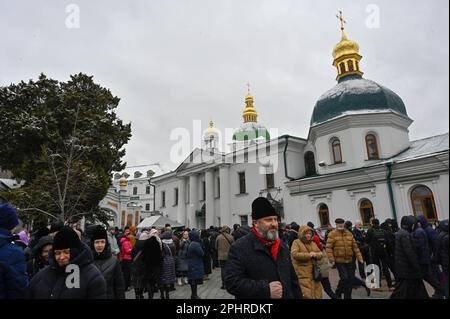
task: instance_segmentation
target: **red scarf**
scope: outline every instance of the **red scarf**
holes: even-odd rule
[[[274,241],[270,241],[266,239],[257,231],[255,227],[253,227],[252,226],[251,231],[262,244],[267,247],[270,247],[271,255],[274,261],[277,261],[278,251],[279,253],[280,242],[281,242],[279,238],[278,238]]]

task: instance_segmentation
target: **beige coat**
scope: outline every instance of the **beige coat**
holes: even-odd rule
[[[233,236],[225,232],[223,232],[217,236],[216,241],[216,248],[218,252],[218,260],[222,261],[226,261],[228,259],[228,255],[231,245],[234,241],[234,240]]]
[[[311,251],[317,254],[316,260],[321,260],[322,254],[320,250],[312,240],[313,234],[313,230],[307,226],[302,226],[299,230],[299,238],[294,241],[291,248],[291,256],[293,265],[296,272],[303,295],[303,298],[308,299],[322,299],[322,288],[321,283],[314,280],[313,277],[313,260],[310,256]],[[305,237],[306,232],[311,232],[311,240],[307,241]]]

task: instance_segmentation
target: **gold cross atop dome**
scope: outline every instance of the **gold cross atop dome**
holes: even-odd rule
[[[346,39],[346,37],[344,29],[344,24],[348,23],[344,20],[343,16],[342,11],[339,10],[339,15],[336,15],[336,17],[340,20],[341,26],[342,35],[342,39]]]

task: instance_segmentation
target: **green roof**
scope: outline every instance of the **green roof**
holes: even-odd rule
[[[321,96],[317,102],[314,109],[311,120],[311,126],[319,124],[345,114],[384,111],[392,111],[407,116],[406,108],[402,100],[397,94],[373,81],[365,79],[357,75],[353,75],[342,78],[336,86]]]

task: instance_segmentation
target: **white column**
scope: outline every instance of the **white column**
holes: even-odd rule
[[[226,225],[231,227],[231,219],[230,200],[230,196],[229,167],[226,165],[220,167],[219,173],[220,179],[220,214],[221,226]]]
[[[206,199],[206,213],[205,228],[209,228],[210,226],[214,225],[215,220],[214,203],[214,174],[213,170],[207,170],[205,174],[205,180],[206,196],[205,201]]]
[[[185,178],[181,178],[179,181],[178,186],[178,198],[177,217],[177,221],[182,224],[186,224],[186,182]]]
[[[444,217],[444,213],[442,207],[440,195],[439,193],[438,182],[437,178],[434,178],[432,181],[432,188],[433,196],[435,200],[436,212],[436,214],[438,218],[442,218],[443,215]]]
[[[195,212],[197,208],[198,204],[198,184],[197,186],[198,178],[196,174],[189,176],[189,185],[190,189],[189,194],[190,192],[188,215],[187,226],[192,229],[193,228],[197,227]]]

